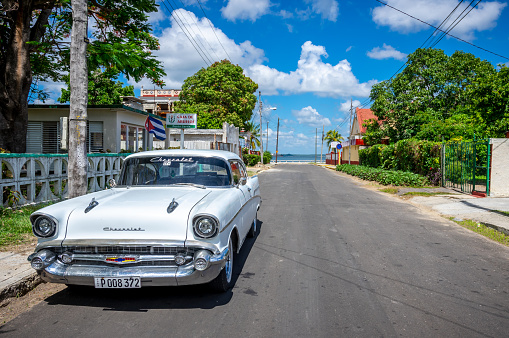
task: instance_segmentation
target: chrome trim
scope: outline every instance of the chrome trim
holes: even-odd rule
[[[219,232],[220,226],[220,222],[217,217],[211,214],[205,213],[201,213],[194,215],[192,223],[193,231],[196,236],[200,238],[206,239],[210,239],[216,236],[220,231]],[[216,228],[212,236],[207,237],[201,236],[199,235],[197,230],[196,229],[196,222],[201,218],[205,218],[203,217],[208,217],[214,220],[216,224]]]
[[[243,208],[247,206],[247,204],[251,202],[252,200],[256,198],[260,198],[260,204],[261,202],[261,195],[256,195],[252,197],[251,197],[237,212],[227,224],[224,228],[219,231],[221,233],[223,232],[232,225],[232,223],[234,220],[243,209]]]
[[[41,278],[48,282],[94,286],[94,277],[140,277],[142,282],[142,286],[161,286],[203,284],[211,281],[218,275],[225,265],[225,260],[227,248],[221,254],[210,257],[210,265],[206,270],[202,271],[195,270],[192,262],[182,266],[96,266],[92,265],[88,266],[72,265],[64,264],[57,260],[50,265],[43,269],[40,273]]]
[[[119,265],[130,264],[135,264],[139,262],[156,261],[174,261],[175,255],[141,255],[119,254],[73,254],[73,261],[92,261],[105,262],[111,264]],[[115,262],[107,261],[107,259],[114,257],[123,258],[128,257],[132,257],[136,259],[135,262]],[[185,257],[187,261],[194,257],[191,255],[187,255]]]
[[[59,227],[59,223],[57,219],[51,215],[44,213],[40,212],[36,212],[30,215],[30,220],[33,234],[38,238],[43,239],[52,238],[57,236],[58,234]],[[52,222],[53,221],[55,225],[55,228],[53,234],[49,236],[45,237],[37,235],[35,231],[34,230],[34,225],[37,219],[42,216],[49,218]]]
[[[167,213],[169,214],[173,212],[179,205],[178,201],[177,203],[174,197],[172,201],[167,208]]]
[[[135,239],[64,239],[61,244],[63,246],[102,246],[100,247],[109,246],[166,246],[185,247],[185,241],[169,240],[157,240]],[[60,242],[58,245],[60,246]]]
[[[100,203],[96,201],[95,197],[93,197],[87,208],[83,211],[86,213],[87,213],[94,208]]]

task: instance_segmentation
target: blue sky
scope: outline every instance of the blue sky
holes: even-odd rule
[[[154,28],[154,35],[160,39],[161,47],[157,54],[166,69],[165,88],[179,89],[186,78],[212,62],[225,59],[243,67],[246,75],[258,83],[264,107],[276,107],[278,110],[264,110],[262,114],[264,134],[269,122],[269,150],[275,152],[275,137],[278,116],[280,120],[279,153],[314,153],[316,127],[320,136],[323,125],[325,130],[338,129],[342,135],[347,136],[350,102],[355,106],[365,102],[373,84],[390,78],[406,61],[406,56],[422,45],[435,29],[374,0],[345,1],[333,0],[300,0],[288,1],[266,0],[159,0],[159,12],[151,14],[150,21]],[[445,37],[435,46],[450,55],[458,50],[471,53],[494,64],[509,64],[509,49],[509,7],[506,1],[480,1],[450,34],[502,56],[497,56],[451,37]],[[449,26],[461,13],[466,14],[478,1],[440,0],[385,0],[386,3],[436,27],[458,6],[444,27]],[[141,87],[152,88],[150,81],[133,83],[137,96]],[[188,36],[201,48],[200,53],[193,47]],[[253,121],[260,122],[257,108]],[[46,88],[59,88],[54,85]]]

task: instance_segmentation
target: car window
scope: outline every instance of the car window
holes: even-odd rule
[[[150,157],[139,157],[128,159],[124,162],[118,185],[168,185],[182,183],[193,183],[208,186],[224,186],[231,185],[230,173],[227,162],[219,158],[194,156],[187,157],[177,156],[152,156]]]
[[[234,184],[238,184],[241,177],[247,177],[247,173],[245,167],[243,163],[237,160],[230,160],[230,165],[232,169],[233,180]]]

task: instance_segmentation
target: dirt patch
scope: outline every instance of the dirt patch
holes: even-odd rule
[[[14,297],[3,300],[0,304],[0,327],[11,320],[15,318],[19,315],[27,311],[45,299],[54,294],[61,291],[67,287],[63,284],[45,283],[41,283],[31,291],[21,297]]]
[[[21,254],[26,254],[27,256],[32,253],[33,253],[37,244],[37,239],[34,235],[30,234],[29,235],[27,234],[25,239],[23,241],[13,244],[5,246],[0,247],[0,251],[3,252],[9,251],[14,253]]]

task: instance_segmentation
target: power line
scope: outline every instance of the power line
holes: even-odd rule
[[[186,27],[190,26],[186,19],[187,26],[186,25],[182,20],[183,14],[181,15],[180,11],[178,11],[179,7],[175,5],[175,7],[168,1],[173,10],[172,15],[177,15],[181,23],[186,30],[189,34],[189,35],[193,40],[199,48],[200,50],[205,56],[211,65],[213,63],[212,60],[213,58],[210,57],[210,54],[207,53],[205,47],[202,45],[204,48],[201,48],[201,47],[196,39],[195,38],[196,34],[193,30],[193,34],[190,33],[188,28]],[[191,29],[192,31],[192,26]]]
[[[450,28],[447,30],[447,34],[449,32],[453,29],[470,13],[481,1],[482,0],[479,0],[474,6],[470,8],[470,9],[459,21],[454,24],[454,21],[453,23],[454,25],[451,24]],[[440,38],[435,43],[433,46],[433,48],[437,44],[444,38],[446,34],[442,34]],[[465,9],[460,15],[464,13],[464,11],[476,0],[472,0],[472,1]],[[457,20],[459,17],[458,15],[458,17]]]
[[[186,36],[198,53],[206,65],[208,66],[210,62],[210,59],[208,64],[206,60],[205,59],[206,55],[205,54],[197,44],[193,37],[190,34],[188,30],[186,34],[186,32],[187,28],[185,31],[181,24],[179,21],[180,18],[176,18],[178,17],[172,13],[175,11],[171,11],[166,4],[164,0],[162,0],[162,4],[164,5],[167,10],[175,20],[176,23],[178,24],[182,31]],[[174,9],[172,5],[170,2],[170,6]]]
[[[209,48],[214,54],[217,60],[219,61],[219,58],[217,54],[210,44],[201,30],[198,23],[192,16],[190,16],[194,23],[196,27],[205,41],[209,47]],[[184,8],[185,9],[189,12],[191,12],[187,7],[182,0],[180,0],[180,2]],[[187,19],[185,19],[187,24],[193,29],[193,33],[194,33],[194,29],[192,27],[188,22]],[[206,49],[204,45],[202,43],[202,46]]]
[[[446,32],[441,29],[430,24],[403,11],[396,8],[385,3],[380,0],[374,0],[376,1],[403,14],[404,14],[418,21],[438,30],[445,33],[450,36],[458,40],[466,43],[472,46],[492,54],[505,59],[509,61],[509,57],[504,56],[491,51],[482,47],[476,45],[472,43],[460,38]]]
[[[216,37],[216,38],[220,44],[227,56],[229,61],[231,62],[231,59],[228,53],[221,42],[216,33],[211,23],[211,21],[207,16],[203,8],[200,0],[197,0],[197,2],[199,5],[205,17],[208,21],[211,28],[213,32]]]
[[[440,27],[445,26],[445,24],[457,9],[464,0],[461,0],[458,4],[440,24],[437,28],[427,23],[404,12],[381,1],[375,0],[404,14],[409,16],[417,20],[427,24],[435,29],[419,48],[423,48],[423,47],[429,39],[433,37],[437,31],[441,31],[442,33],[439,38],[429,44],[430,48],[432,48],[438,44],[445,35],[451,35],[448,33],[458,25],[477,5],[481,0],[479,0],[462,18],[461,16],[472,4],[476,0],[472,0],[469,5],[465,7],[465,8],[448,27],[444,32]],[[372,102],[372,100],[368,98],[354,108],[363,108],[368,104]],[[409,59],[388,79],[390,80],[403,68],[409,63]]]

